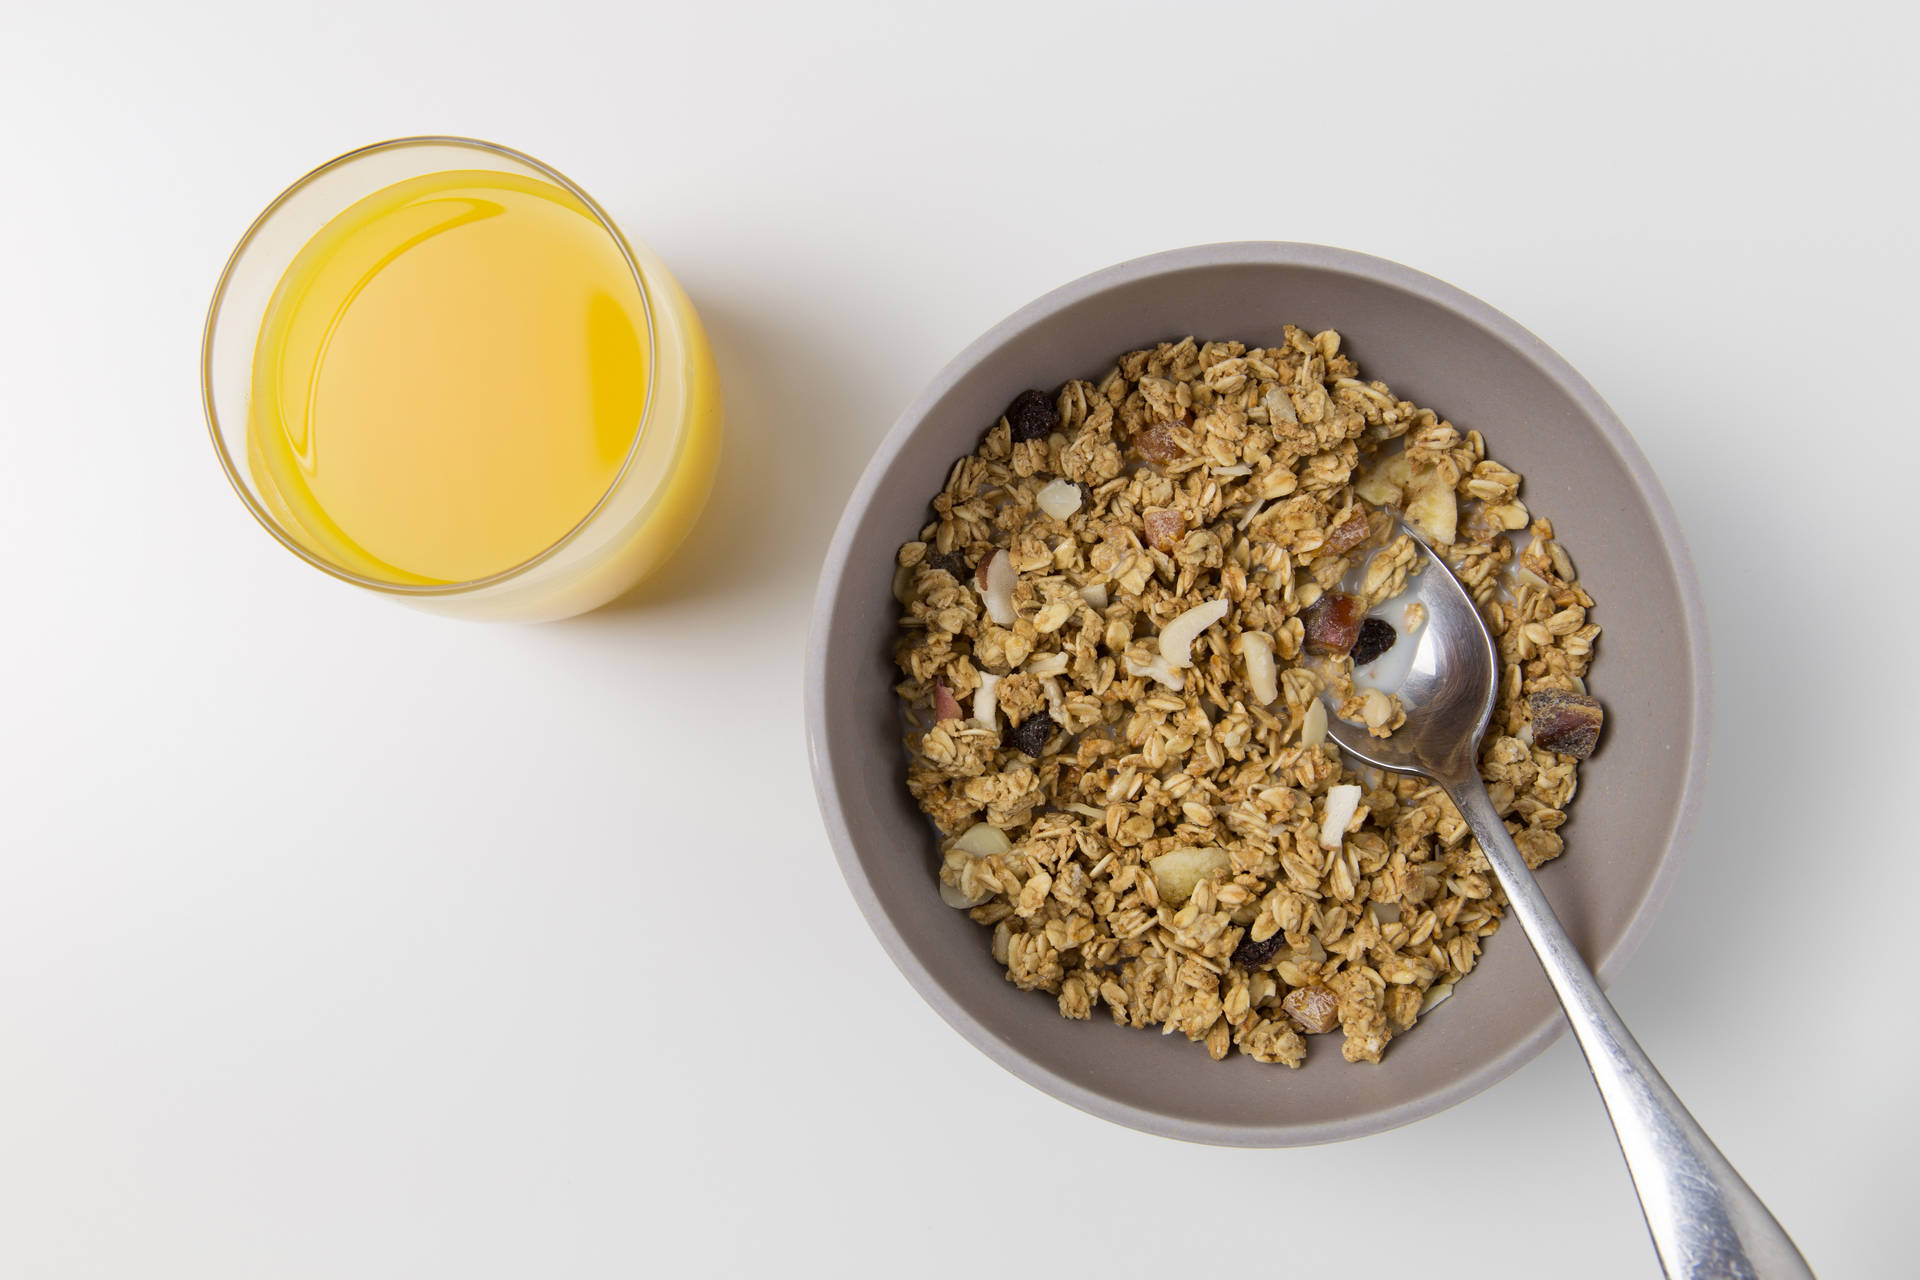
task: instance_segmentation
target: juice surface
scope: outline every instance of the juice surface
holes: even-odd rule
[[[591,512],[626,462],[645,409],[649,358],[644,304],[627,259],[599,221],[569,191],[538,179],[500,172],[465,170],[424,174],[373,193],[326,224],[289,265],[265,313],[254,359],[249,427],[249,464],[266,501],[289,531],[331,562],[368,577],[401,584],[461,583],[508,570],[550,547]]]

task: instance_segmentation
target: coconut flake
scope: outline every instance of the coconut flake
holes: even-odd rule
[[[1102,611],[1108,606],[1109,600],[1108,590],[1105,583],[1095,583],[1080,588],[1080,594],[1089,606],[1098,611]]]
[[[1216,467],[1212,469],[1212,474],[1219,477],[1238,477],[1252,474],[1252,467],[1246,464],[1236,464],[1229,466]]]
[[[1013,591],[1018,578],[1006,549],[999,549],[985,562],[981,593],[986,610],[992,623],[1004,627],[1012,627],[1017,620],[1013,604]]]
[[[1096,821],[1105,822],[1108,812],[1104,809],[1081,803],[1071,803],[1065,806],[1067,810]]]
[[[1265,499],[1259,499],[1250,505],[1237,524],[1237,530],[1242,531],[1247,530],[1267,503]]]
[[[1442,982],[1435,984],[1424,993],[1419,1011],[1419,1015],[1424,1015],[1443,1002],[1454,992],[1454,982]]]
[[[1002,677],[982,671],[980,675],[980,686],[975,695],[973,706],[973,717],[976,723],[987,729],[997,729],[997,689]]]
[[[1025,664],[1025,671],[1037,677],[1046,677],[1057,676],[1065,673],[1069,663],[1068,655],[1063,652],[1056,652],[1034,657]]]
[[[1260,705],[1270,705],[1278,696],[1277,671],[1271,642],[1265,636],[1258,633],[1246,633],[1240,639],[1249,682],[1254,697]]]
[[[1065,479],[1055,479],[1041,489],[1036,496],[1037,505],[1049,516],[1061,520],[1067,519],[1081,507],[1083,500],[1082,491],[1078,485]]]
[[[1141,677],[1151,677],[1175,692],[1184,690],[1184,677],[1169,665],[1164,656],[1156,654],[1148,662],[1141,662],[1129,657],[1124,661],[1128,676]]]
[[[1184,612],[1161,629],[1159,639],[1160,653],[1170,667],[1185,668],[1193,665],[1191,647],[1194,640],[1210,626],[1224,618],[1229,608],[1229,602],[1223,598],[1196,606]]]
[[[1323,702],[1317,696],[1310,704],[1304,714],[1301,732],[1301,741],[1304,746],[1318,747],[1326,741],[1328,728],[1326,708]]]
[[[1331,849],[1340,847],[1348,824],[1359,807],[1362,791],[1360,785],[1344,784],[1331,787],[1327,793],[1320,833],[1320,842],[1323,847]]]

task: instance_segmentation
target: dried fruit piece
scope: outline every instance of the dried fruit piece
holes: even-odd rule
[[[1458,505],[1454,489],[1435,466],[1425,466],[1413,472],[1408,482],[1405,512],[1408,518],[1423,531],[1432,542],[1449,546],[1457,539]]]
[[[1055,479],[1042,488],[1036,495],[1036,503],[1047,515],[1055,519],[1064,520],[1078,511],[1084,499],[1080,486],[1069,480]]]
[[[1186,532],[1186,517],[1180,510],[1167,508],[1150,508],[1144,515],[1143,524],[1150,545],[1161,552],[1172,552],[1179,544]]]
[[[955,720],[962,718],[962,712],[958,701],[942,679],[936,679],[934,694],[934,712],[936,721]]]
[[[964,557],[957,551],[929,556],[927,562],[929,567],[945,571],[952,575],[957,582],[963,583],[973,570],[968,565]]]
[[[1008,407],[1005,415],[1011,430],[1011,440],[1016,443],[1046,438],[1060,422],[1053,396],[1036,389],[1030,389],[1019,394]]]
[[[1132,446],[1143,456],[1153,462],[1164,465],[1186,457],[1187,453],[1173,433],[1173,423],[1159,422],[1133,435]]]
[[[1330,591],[1324,593],[1300,615],[1305,629],[1305,646],[1308,652],[1322,654],[1346,654],[1352,649],[1359,636],[1365,616],[1363,599],[1346,593]]]
[[[1229,602],[1222,598],[1189,609],[1162,627],[1159,638],[1160,656],[1174,669],[1193,666],[1191,647],[1194,640],[1209,627],[1224,618],[1229,609]]]
[[[1321,983],[1291,991],[1282,1001],[1282,1009],[1308,1034],[1322,1034],[1334,1030],[1338,1024],[1338,998],[1330,988]]]
[[[1356,511],[1348,520],[1330,530],[1326,537],[1324,548],[1336,554],[1343,554],[1364,542],[1370,534],[1370,526],[1365,514]]]
[[[1223,849],[1202,847],[1183,847],[1172,849],[1148,861],[1161,902],[1176,906],[1184,903],[1199,883],[1212,873],[1229,869],[1231,864],[1228,854]]]
[[[1035,712],[1008,730],[1003,739],[1005,746],[1036,758],[1040,756],[1054,727],[1054,722],[1049,712],[1041,710]]]
[[[1340,847],[1346,830],[1359,806],[1363,789],[1354,783],[1332,786],[1327,793],[1320,831],[1320,845],[1330,849]]]
[[[1372,663],[1391,649],[1397,641],[1398,633],[1391,623],[1377,617],[1366,617],[1363,622],[1350,654],[1353,665],[1357,667]]]
[[[978,571],[984,605],[992,622],[1003,627],[1012,627],[1017,619],[1013,601],[1013,594],[1017,579],[1017,574],[1011,563],[1010,554],[1004,549],[998,549],[983,563]]]
[[[1604,712],[1598,700],[1588,695],[1561,690],[1548,690],[1530,694],[1529,701],[1533,744],[1538,747],[1584,759],[1591,755],[1597,743],[1604,719]]]
[[[1403,451],[1382,461],[1373,467],[1355,483],[1355,492],[1360,498],[1377,506],[1399,506],[1405,495],[1405,487],[1411,475],[1411,461]]]
[[[1231,962],[1247,968],[1262,966],[1286,945],[1284,933],[1277,931],[1264,941],[1254,942],[1250,931],[1245,934],[1231,955]]]

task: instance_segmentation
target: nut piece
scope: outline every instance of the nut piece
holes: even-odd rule
[[[963,718],[959,703],[943,679],[936,679],[934,694],[934,712],[936,721],[957,720]]]
[[[1338,1027],[1338,999],[1330,988],[1321,983],[1290,991],[1282,1002],[1282,1008],[1300,1028],[1309,1034],[1324,1034]]]
[[[1079,510],[1084,499],[1080,486],[1071,481],[1063,479],[1055,479],[1038,491],[1035,502],[1049,517],[1065,520]]]
[[[1361,598],[1342,592],[1330,591],[1325,593],[1300,615],[1305,629],[1305,648],[1312,654],[1345,654],[1351,650],[1358,639],[1365,617],[1364,602]]]
[[[1372,663],[1391,649],[1397,641],[1398,634],[1392,624],[1378,617],[1367,617],[1363,622],[1356,641],[1350,653],[1353,666],[1358,667]]]
[[[1149,860],[1149,866],[1162,903],[1176,906],[1184,904],[1198,884],[1213,872],[1230,870],[1230,858],[1224,850],[1218,848],[1183,847],[1173,849]]]
[[[998,626],[1012,627],[1017,619],[1012,597],[1018,578],[1006,549],[998,549],[979,566],[977,573],[984,605],[990,619]]]
[[[1369,521],[1364,513],[1356,511],[1347,521],[1329,531],[1324,544],[1324,548],[1336,554],[1343,554],[1364,542],[1370,534]]]
[[[1584,759],[1591,755],[1596,746],[1603,723],[1604,713],[1600,703],[1592,696],[1560,690],[1546,690],[1529,695],[1529,706],[1533,743],[1538,747]]]
[[[1145,531],[1152,547],[1163,552],[1171,552],[1178,546],[1186,531],[1186,517],[1178,509],[1150,508],[1145,513],[1143,521]]]
[[[1060,422],[1053,395],[1032,388],[1017,396],[1009,406],[1005,415],[1011,429],[1011,440],[1016,443],[1046,438]]]
[[[1257,703],[1264,706],[1271,705],[1279,695],[1277,668],[1272,645],[1265,635],[1255,632],[1241,634],[1240,642],[1251,692]]]

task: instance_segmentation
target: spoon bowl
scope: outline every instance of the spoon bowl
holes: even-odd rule
[[[1330,714],[1327,733],[1347,756],[1391,772],[1424,774],[1440,785],[1466,822],[1564,1009],[1613,1122],[1663,1270],[1674,1280],[1812,1280],[1812,1274],[1789,1236],[1695,1121],[1628,1031],[1555,915],[1514,842],[1480,775],[1477,756],[1499,691],[1500,669],[1493,633],[1463,586],[1420,534],[1401,521],[1400,528],[1412,537],[1422,563],[1410,580],[1427,615],[1408,674],[1399,689],[1405,721],[1384,740]]]
[[[1399,528],[1412,537],[1421,558],[1421,568],[1410,579],[1412,597],[1426,609],[1426,623],[1409,639],[1417,645],[1406,681],[1398,689],[1407,721],[1388,738],[1371,737],[1365,729],[1329,715],[1328,732],[1345,754],[1388,772],[1421,774],[1443,781],[1476,776],[1478,749],[1497,701],[1499,664],[1496,644],[1470,595],[1418,531],[1402,522]]]

